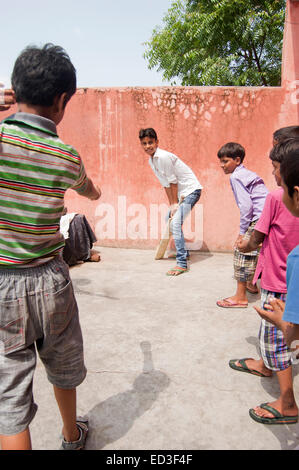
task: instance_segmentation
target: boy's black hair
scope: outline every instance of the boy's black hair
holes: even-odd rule
[[[296,138],[290,138],[285,140],[284,140],[279,143],[272,148],[269,156],[271,160],[277,162],[281,164],[285,158],[285,157],[289,152],[293,152],[298,150],[299,148],[299,138],[295,139]]]
[[[288,127],[284,127],[277,130],[273,133],[273,139],[279,143],[284,141],[290,138],[299,138],[299,126],[286,126]]]
[[[234,160],[239,157],[242,163],[245,157],[245,150],[243,146],[237,143],[233,142],[229,142],[221,147],[217,154],[218,158],[228,157],[234,159]]]
[[[140,129],[139,134],[139,138],[140,140],[146,137],[152,138],[153,139],[157,141],[158,140],[156,131],[152,128],[147,128],[143,129]]]
[[[29,46],[22,51],[15,63],[11,79],[12,87],[15,92],[17,102],[30,105],[45,106],[47,107],[53,105],[54,98],[65,93],[67,94],[65,105],[76,91],[76,71],[69,57],[62,47],[48,43],[41,48],[34,46]]]
[[[284,151],[284,157],[281,163],[280,168],[280,173],[282,178],[288,189],[289,196],[292,197],[294,193],[294,187],[299,185],[299,139],[292,139],[281,144],[281,146],[285,146]]]

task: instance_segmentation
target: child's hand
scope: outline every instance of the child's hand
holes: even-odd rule
[[[241,240],[237,241],[236,246],[237,249],[241,252],[246,253],[248,250],[248,240],[244,240],[243,237]]]
[[[239,234],[235,242],[234,247],[234,248],[238,248],[239,242],[240,244],[243,239],[244,235],[240,234]]]
[[[176,212],[178,208],[178,204],[172,204],[170,207],[170,217],[172,218]]]
[[[11,105],[15,103],[15,95],[14,91],[10,89],[5,89],[4,91],[3,86],[4,86],[1,82],[0,84],[0,111],[4,111],[9,109]]]
[[[95,185],[93,191],[92,195],[90,197],[91,200],[98,200],[101,196],[101,190],[99,186],[97,185]]]
[[[274,325],[279,329],[282,329],[284,322],[282,319],[283,317],[285,306],[285,302],[279,299],[274,298],[270,300],[269,299],[269,303],[265,304],[263,309],[259,307],[254,307],[257,312],[261,317],[262,318],[268,321]]]

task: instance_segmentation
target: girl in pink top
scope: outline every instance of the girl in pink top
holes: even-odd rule
[[[270,296],[284,300],[287,292],[286,279],[286,268],[287,256],[299,243],[299,219],[290,214],[282,202],[283,190],[280,188],[268,194],[262,214],[249,241],[242,242],[238,245],[239,251],[246,252],[255,249],[262,243],[258,263],[253,281],[253,285],[260,277],[261,295],[261,303],[262,309]],[[266,403],[250,410],[250,416],[256,421],[266,424],[289,424],[298,422],[298,410],[293,392],[292,365],[291,351],[286,344],[283,334],[272,324],[262,318],[259,334],[259,342],[261,359],[257,360],[249,358],[238,360],[232,360],[228,363],[233,369],[254,374],[263,377],[271,377],[274,370],[276,372],[281,392],[280,397],[272,403]],[[295,145],[299,148],[299,139],[290,139],[282,143],[274,146],[270,154],[273,167],[273,174],[278,185],[281,186],[280,167],[286,146]]]

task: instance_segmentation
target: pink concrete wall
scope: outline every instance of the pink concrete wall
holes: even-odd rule
[[[199,242],[192,247],[213,251],[229,251],[238,233],[239,215],[229,184],[229,177],[223,174],[217,158],[217,149],[227,141],[239,141],[246,149],[245,165],[260,175],[270,190],[275,188],[271,164],[268,157],[272,144],[272,134],[277,128],[298,124],[299,80],[299,60],[296,48],[299,38],[299,2],[288,0],[284,36],[282,77],[282,86],[274,88],[198,87],[127,88],[117,89],[95,89],[79,90],[69,105],[65,119],[59,129],[62,138],[76,146],[81,153],[90,176],[102,187],[103,195],[100,201],[90,203],[69,191],[66,198],[69,210],[85,213],[95,229],[100,245],[146,248],[155,248],[164,224],[153,216],[159,205],[167,203],[164,191],[150,169],[145,155],[139,145],[138,132],[141,127],[154,127],[159,134],[160,147],[174,152],[191,167],[204,187],[202,196],[189,226],[189,238]]]
[[[294,113],[294,109],[297,109],[296,118],[297,122],[299,119],[299,108],[298,104],[299,98],[299,56],[297,50],[299,42],[299,0],[287,0],[286,16],[284,32],[283,57],[282,70],[282,87],[291,94],[292,105],[297,105],[297,107],[291,106],[290,112]]]
[[[72,211],[84,212],[96,230],[100,245],[153,248],[157,243],[157,238],[151,237],[150,205],[168,203],[163,189],[149,167],[146,154],[141,149],[137,133],[141,127],[154,127],[158,133],[161,147],[175,153],[193,169],[204,188],[200,201],[203,212],[203,250],[218,251],[230,250],[238,232],[239,214],[231,190],[228,176],[222,173],[217,156],[217,149],[227,141],[241,142],[247,152],[245,165],[262,176],[269,189],[275,188],[270,161],[268,157],[274,130],[285,125],[297,124],[296,117],[289,112],[290,93],[281,88],[170,87],[162,88],[80,89],[70,103],[63,123],[58,127],[61,138],[73,144],[82,155],[88,173],[102,188],[102,199],[92,203],[69,191],[66,198],[68,209]],[[105,215],[103,203],[113,206],[115,213],[109,229],[102,224]],[[128,227],[135,220],[136,226],[133,236]],[[115,238],[103,238],[114,233],[112,224],[115,224]]]

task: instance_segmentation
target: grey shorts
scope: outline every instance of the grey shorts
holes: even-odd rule
[[[83,354],[83,343],[78,314],[78,310],[68,267],[62,258],[58,257],[47,263],[37,267],[13,269],[0,269],[0,434],[7,435],[18,434],[27,428],[36,413],[37,406],[34,402],[32,392],[33,376],[36,365],[36,350],[45,367],[49,381],[55,386],[65,389],[73,389],[83,381],[86,375]]]

